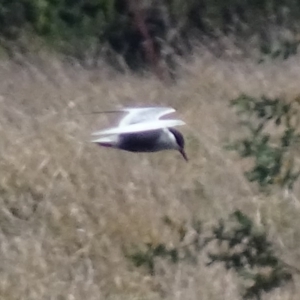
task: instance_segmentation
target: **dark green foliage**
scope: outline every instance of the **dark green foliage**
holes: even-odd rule
[[[230,144],[228,148],[232,150],[236,150],[242,158],[249,157],[254,158],[254,165],[252,169],[245,174],[249,181],[254,181],[258,183],[260,187],[264,188],[273,184],[278,184],[282,187],[293,188],[294,183],[298,178],[300,174],[300,169],[295,162],[294,158],[296,149],[299,149],[300,135],[298,131],[299,119],[299,104],[297,100],[289,103],[279,98],[271,99],[263,96],[260,98],[254,98],[246,95],[243,95],[231,101],[231,105],[237,109],[237,113],[240,119],[240,124],[246,131],[246,137],[238,140]]]
[[[193,264],[195,268],[197,267],[198,257],[203,250],[207,250],[209,261],[206,266],[211,266],[217,263],[223,263],[226,269],[235,271],[238,275],[242,282],[242,292],[241,294],[243,299],[261,299],[262,293],[270,292],[276,288],[283,286],[293,279],[291,275],[295,272],[300,273],[297,269],[285,263],[276,255],[272,243],[268,240],[266,232],[261,228],[257,227],[249,217],[238,210],[229,216],[228,220],[219,220],[218,225],[214,226],[211,231],[205,238],[200,221],[193,221],[190,230],[185,226],[181,226],[175,225],[173,221],[167,217],[164,220],[166,225],[172,229],[178,236],[179,240],[178,244],[170,247],[163,243],[155,245],[151,243],[142,245],[129,253],[127,252],[126,257],[137,267],[146,267],[147,272],[152,276],[156,275],[156,268],[159,263],[159,259],[166,260],[174,264],[185,261]],[[188,243],[184,242],[189,230],[194,232],[193,238]]]
[[[88,56],[96,61],[100,54],[111,49],[121,55],[130,68],[137,69],[141,66],[145,66],[145,54],[142,46],[144,39],[134,23],[132,15],[128,6],[129,0],[91,0],[81,1],[59,0],[2,0],[0,4],[0,37],[16,41],[25,34],[29,33],[40,36],[48,45],[80,59]],[[243,41],[241,45],[245,44],[244,38],[256,35],[260,37],[262,54],[268,57],[275,58],[279,56],[286,58],[296,53],[299,41],[282,38],[281,47],[272,47],[274,41],[269,38],[270,33],[269,29],[273,26],[278,26],[289,29],[293,34],[297,36],[297,24],[300,14],[300,2],[291,0],[274,1],[264,0],[257,1],[243,0],[213,0],[172,0],[156,1],[149,1],[144,12],[146,26],[158,52],[170,67],[174,67],[174,55],[183,55],[191,50],[191,41],[200,40],[205,36],[215,39],[220,34],[234,34]],[[114,55],[111,61],[117,64]]]
[[[134,264],[136,267],[145,266],[150,274],[153,275],[155,274],[155,259],[156,257],[160,257],[167,258],[171,260],[171,262],[176,263],[178,262],[178,252],[176,248],[171,248],[173,249],[168,250],[164,244],[160,244],[156,246],[155,246],[151,244],[146,244],[147,249],[144,251],[138,251],[128,255],[127,256]]]
[[[177,245],[170,247],[163,243],[160,243],[156,245],[149,243],[143,246],[143,250],[139,248],[126,254],[127,258],[137,267],[145,266],[150,275],[155,275],[155,264],[157,258],[164,258],[168,259],[171,263],[175,264],[183,260],[195,263],[197,262],[197,256],[200,250],[206,245],[207,241],[201,238],[202,230],[201,226],[201,222],[195,220],[192,225],[195,234],[192,240],[187,243],[183,243],[187,233],[187,228],[184,226],[176,226],[171,219],[165,216],[164,223],[169,227],[178,235],[179,241]]]
[[[63,50],[72,55],[83,54],[89,50],[100,42],[105,40],[105,36],[113,26],[118,26],[121,30],[122,26],[117,18],[118,17],[114,0],[95,0],[81,1],[59,0],[14,0],[10,1],[3,1],[0,5],[0,19],[2,34],[6,37],[17,38],[22,35],[24,28],[44,38],[53,46],[58,47],[59,50]]]
[[[260,63],[264,62],[268,58],[272,59],[281,58],[285,60],[289,58],[289,57],[297,54],[298,48],[300,41],[296,39],[294,40],[285,40],[281,42],[280,43],[280,44],[276,46],[272,46],[272,44],[270,43],[265,43],[261,45],[261,49],[260,49],[263,56],[263,58],[259,61]]]
[[[0,34],[5,37],[8,38],[16,38],[20,33],[22,27],[26,22],[26,16],[24,4],[24,1],[16,0],[5,0],[0,2]]]
[[[292,280],[292,268],[280,260],[276,255],[271,244],[268,240],[265,232],[255,226],[250,218],[238,210],[233,213],[227,222],[220,220],[218,225],[213,230],[213,236],[210,240],[210,243],[215,243],[214,252],[210,252],[208,256],[210,260],[208,266],[218,263],[223,263],[226,269],[235,271],[243,281],[243,299],[248,299],[252,298],[261,299],[262,292],[269,292],[274,289],[283,285]]]

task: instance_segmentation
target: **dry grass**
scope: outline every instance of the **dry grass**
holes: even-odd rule
[[[250,60],[217,59],[204,51],[187,64],[183,65],[182,77],[176,86],[165,86],[154,78],[141,78],[130,75],[118,75],[104,66],[100,70],[88,71],[76,66],[67,66],[55,58],[44,55],[31,61],[25,59],[21,65],[5,60],[0,62],[0,152],[1,156],[0,201],[0,296],[2,300],[37,299],[192,299],[239,299],[235,275],[224,271],[222,267],[206,268],[204,253],[197,266],[181,263],[174,265],[163,265],[161,273],[151,278],[143,270],[134,268],[124,256],[123,248],[149,241],[176,243],[178,238],[162,223],[162,217],[167,216],[178,223],[189,222],[195,217],[203,221],[206,230],[220,218],[225,217],[235,209],[241,209],[254,218],[257,223],[264,222],[279,252],[287,262],[297,266],[300,255],[300,220],[297,202],[286,200],[279,192],[268,197],[262,196],[243,177],[244,166],[238,157],[222,148],[227,137],[234,137],[238,132],[235,115],[228,107],[229,100],[243,92],[253,95],[284,96],[291,99],[300,93],[300,73],[299,56],[284,62],[274,62],[258,65]],[[82,115],[83,112],[115,108],[130,105],[171,105],[189,125],[182,129],[187,139],[187,152],[191,160],[188,164],[175,152],[164,152],[153,154],[135,154],[100,148],[88,142],[90,132],[111,125],[112,115]],[[300,291],[299,277],[295,277],[294,285],[276,291],[265,299],[298,299]],[[299,185],[294,192],[299,195]]]

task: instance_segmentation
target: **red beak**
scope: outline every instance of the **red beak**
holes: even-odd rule
[[[179,151],[185,160],[188,161],[187,155],[186,154],[184,150],[185,149],[180,149]]]

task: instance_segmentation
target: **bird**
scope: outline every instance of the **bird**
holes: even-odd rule
[[[98,136],[90,141],[104,147],[114,148],[131,152],[156,152],[164,150],[175,150],[179,151],[184,159],[188,162],[188,158],[185,151],[185,141],[183,135],[173,127],[184,125],[186,124],[182,120],[172,119],[162,119],[160,118],[171,113],[175,112],[175,109],[170,107],[139,107],[137,108],[125,108],[117,110],[94,112],[95,113],[126,113],[125,117],[121,119],[117,127],[110,128],[101,131],[93,132],[91,136]]]

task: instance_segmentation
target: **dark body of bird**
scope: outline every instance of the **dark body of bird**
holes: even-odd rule
[[[132,152],[155,152],[162,149],[169,149],[168,145],[163,143],[164,139],[164,135],[172,133],[179,147],[184,148],[184,140],[182,134],[174,128],[168,128],[168,131],[157,130],[124,134],[120,134],[118,143],[120,149]],[[161,141],[161,143],[158,142]]]

